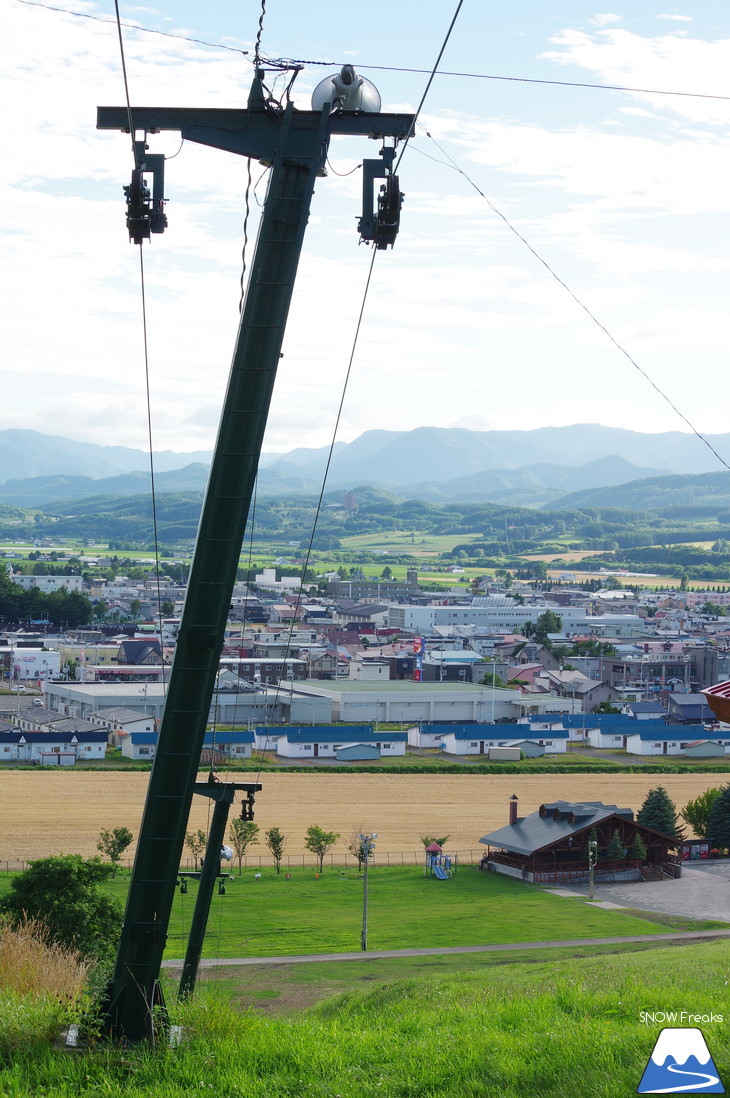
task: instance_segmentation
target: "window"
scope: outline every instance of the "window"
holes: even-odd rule
[[[304,744],[306,745],[302,745],[303,750],[306,751],[311,751],[313,750],[313,746],[309,744]]]
[[[662,743],[660,742],[656,742],[652,745],[657,748],[658,748],[662,746]]]
[[[90,752],[92,751],[92,747],[91,745],[87,745],[84,747],[84,751],[86,752]]]
[[[472,748],[476,748],[478,745],[477,741],[473,741],[469,743],[469,747]]]
[[[622,740],[622,736],[618,735],[614,735],[612,738],[614,742],[619,742]]]

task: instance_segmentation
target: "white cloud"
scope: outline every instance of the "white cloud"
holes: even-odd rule
[[[706,421],[723,411],[701,398],[725,372],[728,348],[725,330],[728,119],[730,104],[714,101],[477,83],[444,78],[435,82],[423,121],[437,140],[583,301]],[[115,26],[15,4],[1,45],[0,92],[23,109],[7,112],[0,185],[3,400],[0,427],[23,426],[134,446],[147,445],[138,251],[126,241],[122,187],[130,178],[129,136],[95,131],[96,104],[120,104],[123,94]],[[378,254],[344,411],[340,438],[377,426],[405,429],[429,422],[449,424],[473,417],[496,427],[589,420],[677,427],[665,409],[644,410],[653,396],[591,321],[457,171],[417,155],[418,148],[441,161],[445,154],[419,132],[399,171],[406,195],[396,249]],[[246,165],[245,160],[188,142],[166,166],[169,229],[144,249],[152,409],[156,446],[189,450],[212,446],[237,323]],[[267,433],[267,447],[285,450],[296,444],[322,445],[332,431],[371,256],[356,241],[362,176],[358,173],[318,180]],[[614,25],[634,14],[624,7],[593,19],[591,29],[563,28],[540,58],[543,70],[562,76],[569,65],[599,82],[724,91],[730,43],[668,33],[652,37]],[[239,55],[125,30],[130,86],[135,103],[244,105],[251,68]],[[301,56],[344,56],[350,39],[328,37],[338,20],[349,28],[350,15],[335,10],[316,36],[298,3],[282,0],[270,16],[283,52],[301,37]],[[418,69],[431,43],[416,37],[383,44],[378,19],[386,5],[374,0],[377,9],[358,40],[361,57]],[[158,9],[135,8],[135,16],[214,40],[212,7],[198,31],[192,6],[183,11],[162,0]],[[459,27],[459,68],[483,69],[484,13],[476,4]],[[381,90],[391,110],[418,102],[423,78],[383,72]],[[330,144],[330,162],[338,173],[377,153],[378,144],[339,138]],[[534,60],[535,38],[504,17],[513,71]],[[296,103],[304,109],[322,71],[314,68],[298,78]],[[178,135],[150,136],[152,152],[176,153]],[[255,30],[255,19],[229,27],[234,42]],[[251,197],[249,263],[260,209]],[[617,396],[604,381],[623,385]]]

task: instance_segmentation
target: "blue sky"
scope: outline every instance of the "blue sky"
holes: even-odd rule
[[[729,99],[622,92],[486,78],[512,77],[730,96],[730,21],[726,3],[657,4],[634,0],[604,9],[583,3],[465,1],[440,67],[454,75],[437,75],[399,173],[406,196],[397,246],[378,255],[338,437],[346,441],[371,428],[408,429],[423,425],[513,429],[589,421],[656,432],[687,427],[451,163],[452,159],[701,431],[724,432],[728,353]],[[3,263],[0,268],[6,317],[0,336],[3,397],[0,428],[24,427],[94,442],[146,446],[138,254],[126,239],[122,190],[132,168],[127,136],[95,131],[96,106],[124,102],[113,4],[67,2],[68,9],[100,18],[99,22],[17,0],[6,0],[1,71],[6,112],[5,155],[0,172]],[[246,169],[245,160],[187,143],[167,166],[168,231],[145,248],[154,446],[187,452],[212,446],[237,322]],[[370,259],[354,231],[360,203],[360,174],[330,175],[317,186],[265,447],[270,452],[326,444],[331,436]],[[427,75],[398,69],[431,69],[456,6],[425,0],[374,1],[364,6],[267,0],[261,47],[267,55],[309,61],[295,83],[295,103],[306,110],[313,86],[332,70],[314,61],[351,62],[378,85],[385,110],[414,110],[422,95]],[[123,22],[232,47],[228,50],[125,28],[124,41],[133,105],[244,106],[261,4],[180,2],[130,6],[121,1]],[[378,152],[375,141],[335,139],[329,149],[333,169],[344,174]],[[151,151],[176,154],[180,141],[170,132],[150,138]]]

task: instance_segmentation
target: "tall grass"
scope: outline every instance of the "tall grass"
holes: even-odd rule
[[[46,925],[39,920],[28,918],[15,925],[7,921],[0,923],[0,1058],[4,1058],[21,1048],[25,1049],[43,1047],[58,1034],[62,1026],[80,1006],[92,965],[75,951],[54,942]]]
[[[92,964],[74,950],[61,945],[54,941],[46,924],[38,919],[27,918],[14,925],[7,921],[0,922],[0,988],[13,991],[19,994],[44,993],[61,1000],[75,1000],[82,991]]]

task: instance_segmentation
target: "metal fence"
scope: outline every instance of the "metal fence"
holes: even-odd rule
[[[373,868],[425,865],[425,851],[378,852],[370,857],[369,865]],[[281,869],[286,872],[295,869],[318,869],[319,857],[308,852],[293,854],[284,854],[281,863]],[[331,868],[358,869],[358,860],[354,855],[344,852],[328,852],[324,859],[324,867]],[[259,854],[248,854],[242,861],[242,868],[251,870],[274,869],[276,864],[270,855]],[[444,851],[445,855],[454,860],[458,859],[458,865],[469,865],[478,864],[481,860],[485,850]],[[0,861],[0,873],[15,874],[23,871],[30,865],[29,860],[19,860]],[[189,872],[197,868],[192,857],[181,860],[180,869]],[[120,872],[131,872],[132,860],[128,859],[119,862]],[[237,869],[238,861],[234,853],[233,861],[229,864]]]

